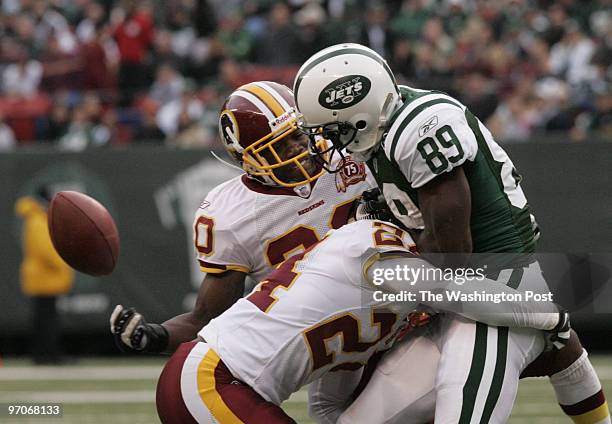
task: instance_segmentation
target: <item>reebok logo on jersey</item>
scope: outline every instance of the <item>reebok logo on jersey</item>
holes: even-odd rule
[[[419,129],[419,137],[422,137],[438,125],[438,119],[437,115],[433,115],[435,116],[429,118]]]
[[[323,199],[318,202],[307,207],[299,211],[298,212],[298,216],[300,216],[308,212],[312,211],[312,210],[321,206],[326,203],[325,202]]]
[[[199,207],[200,209],[204,209],[208,207],[209,205],[210,207],[210,202],[206,200],[202,201],[202,202]]]
[[[318,100],[320,105],[328,109],[336,110],[350,107],[360,102],[369,93],[371,86],[371,81],[364,76],[358,75],[350,75],[335,80],[326,86],[320,94]]]

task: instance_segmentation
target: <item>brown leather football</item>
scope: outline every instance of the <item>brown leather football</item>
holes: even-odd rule
[[[53,244],[60,256],[72,267],[77,270],[94,276],[109,275],[114,269],[118,260],[120,239],[116,225],[112,217],[105,207],[96,200],[82,193],[74,191],[61,191],[56,194],[51,201],[48,211],[48,226]]]

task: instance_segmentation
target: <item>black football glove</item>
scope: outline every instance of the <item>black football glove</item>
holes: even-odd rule
[[[548,332],[547,341],[547,346],[546,350],[560,350],[564,348],[568,343],[570,338],[571,329],[569,312],[566,310],[561,308],[559,312],[559,321],[556,327]]]
[[[393,215],[386,202],[379,188],[373,188],[363,192],[361,198],[357,201],[354,213],[354,219],[357,220],[369,219],[374,220],[390,221],[393,219]]]
[[[110,328],[118,348],[124,352],[137,352],[160,353],[166,349],[168,344],[168,332],[161,324],[149,324],[145,321],[144,317],[133,308],[126,308],[121,305],[117,305],[114,310],[110,318]]]

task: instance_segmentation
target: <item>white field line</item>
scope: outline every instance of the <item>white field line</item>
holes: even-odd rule
[[[4,367],[0,368],[0,381],[28,381],[51,380],[134,380],[157,379],[163,368],[162,364],[159,366],[70,366],[65,367],[57,366],[41,366],[37,367],[31,366]]]
[[[147,379],[156,380],[161,372],[161,366],[80,366],[58,367],[36,367],[20,366],[18,367],[6,367],[0,368],[0,381],[78,380],[136,380]],[[6,393],[0,392],[0,402],[14,401],[31,402],[57,402],[77,404],[98,403],[147,403],[155,401],[155,390],[98,391],[82,390],[76,391],[45,392],[23,391]],[[535,413],[540,406],[537,402],[523,402],[514,413]],[[600,366],[596,369],[601,380],[612,380],[612,366]],[[307,401],[307,390],[301,390],[291,396],[287,403],[302,403]]]
[[[155,401],[155,390],[136,390],[134,391],[114,391],[110,392],[96,391],[82,391],[78,392],[74,391],[48,392],[27,392],[21,391],[4,394],[0,394],[0,402],[34,402],[78,404],[103,403],[150,403]]]
[[[163,365],[155,366],[123,366],[41,366],[37,367],[33,366],[0,367],[0,381],[29,381],[54,380],[157,380],[163,368]],[[600,366],[595,368],[601,380],[612,380],[612,366]]]
[[[155,390],[135,390],[133,391],[89,391],[33,392],[18,391],[9,393],[0,393],[0,403],[11,402],[44,402],[72,404],[121,403],[151,403],[155,402]],[[293,395],[287,402],[290,403],[299,403],[306,402],[308,394],[306,390],[301,390]]]
[[[153,403],[155,400],[155,390],[135,390],[133,391],[85,391],[77,392],[73,391],[51,392],[25,392],[23,391],[0,394],[0,402],[53,402],[69,404],[94,404],[117,403]],[[548,405],[548,402],[530,402],[522,400],[514,406],[513,414],[536,414],[534,415],[550,412],[542,409],[542,404]],[[300,390],[292,395],[285,403],[303,403],[307,402],[308,394],[306,390]]]

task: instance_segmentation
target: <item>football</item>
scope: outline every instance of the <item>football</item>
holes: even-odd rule
[[[78,271],[94,276],[109,275],[114,269],[118,260],[120,239],[115,222],[106,208],[96,200],[82,193],[74,191],[61,191],[56,194],[51,201],[48,212],[48,226],[52,242],[59,255],[72,267]]]

